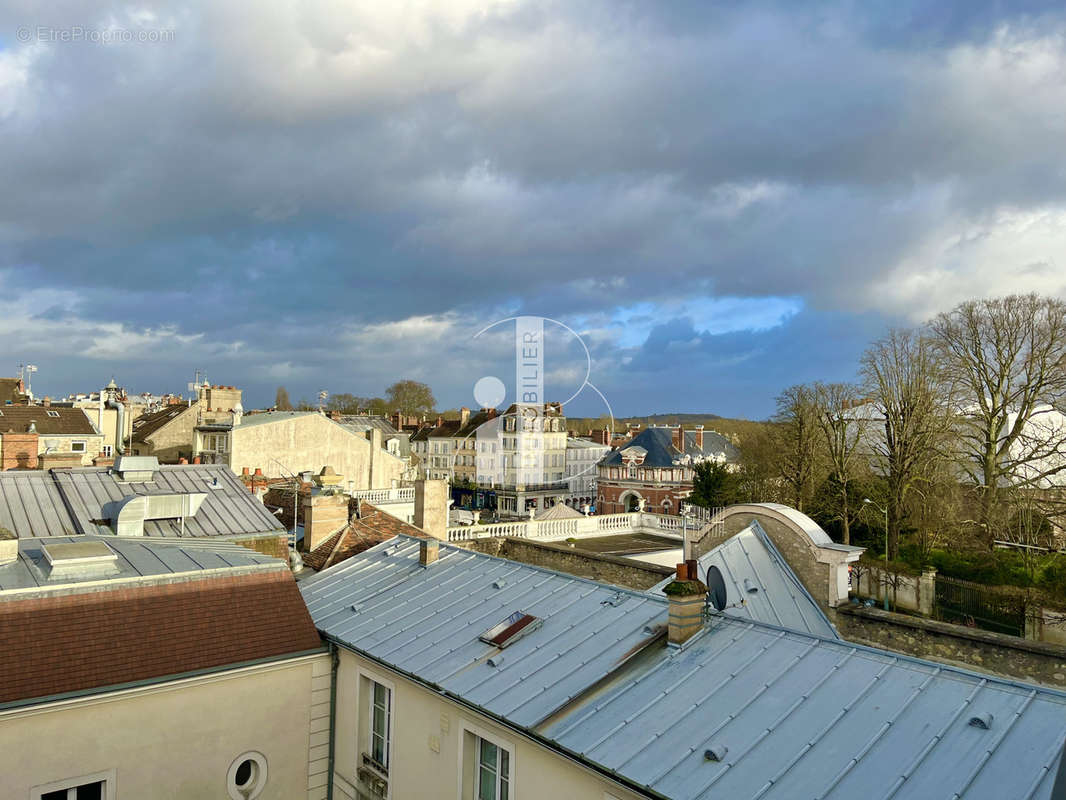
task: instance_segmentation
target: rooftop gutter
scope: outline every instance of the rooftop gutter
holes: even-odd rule
[[[32,707],[106,694],[139,689],[211,675],[252,668],[278,662],[298,659],[328,653],[328,648],[324,646],[314,649],[269,656],[181,673],[171,674],[122,683],[89,688],[52,695],[8,701],[0,704],[0,714]]]

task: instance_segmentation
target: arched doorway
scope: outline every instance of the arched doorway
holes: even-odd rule
[[[631,512],[640,510],[640,503],[642,499],[640,494],[632,490],[624,493],[619,499],[619,503],[625,512]]]

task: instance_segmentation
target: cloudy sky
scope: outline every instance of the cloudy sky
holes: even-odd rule
[[[427,381],[444,407],[473,403],[473,382],[488,374],[514,382],[507,323],[475,336],[486,325],[518,315],[542,315],[569,326],[588,349],[590,378],[618,414],[693,411],[762,418],[783,386],[810,379],[850,379],[864,346],[891,325],[918,323],[966,298],[1024,290],[1066,297],[1066,15],[1061,2],[751,2],[381,2],[283,0],[113,4],[0,2],[0,374],[14,374],[19,361],[36,362],[35,394],[89,391],[112,377],[133,391],[181,391],[199,367],[212,382],[244,386],[247,406],[270,404],[279,383],[296,399],[325,391],[377,395],[397,376]],[[581,384],[587,364],[581,343],[549,323],[548,393],[566,400]],[[572,413],[599,414],[602,400],[588,387],[570,405]]]

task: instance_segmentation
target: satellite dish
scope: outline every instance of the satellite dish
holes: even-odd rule
[[[721,611],[725,609],[727,602],[727,593],[724,579],[718,567],[712,565],[708,567],[706,578],[706,584],[708,587],[708,598],[714,606],[717,611]]]

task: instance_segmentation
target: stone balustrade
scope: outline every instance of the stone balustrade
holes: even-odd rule
[[[645,512],[624,513],[558,520],[524,520],[472,526],[454,526],[448,528],[448,541],[454,542],[499,537],[510,537],[546,541],[587,538],[624,533],[656,533],[667,537],[680,539],[682,526],[681,518]]]

